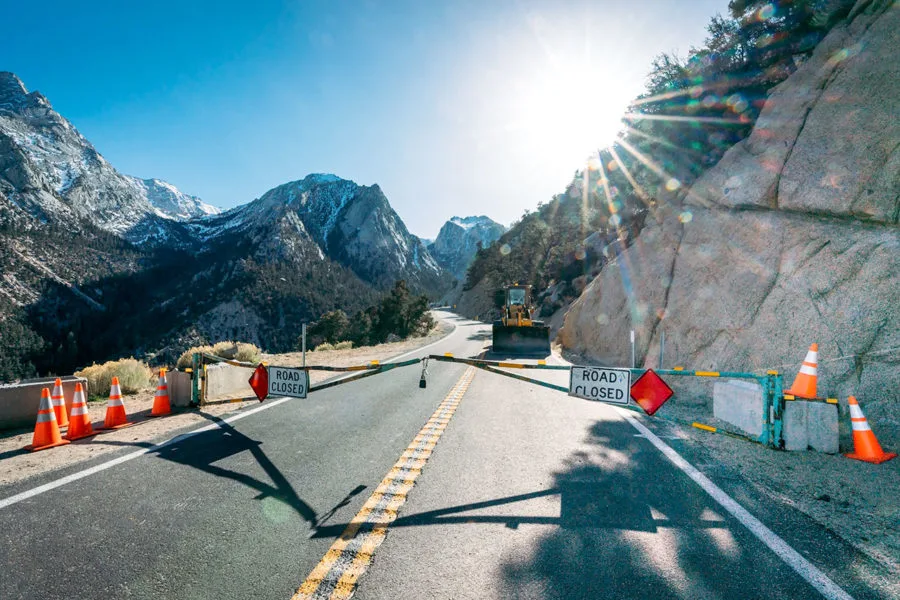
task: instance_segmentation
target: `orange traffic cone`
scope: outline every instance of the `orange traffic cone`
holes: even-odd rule
[[[57,423],[60,428],[68,426],[69,422],[61,380],[60,378],[56,378],[51,396],[51,400],[55,414]]]
[[[85,395],[81,383],[77,381],[72,404],[71,419],[65,439],[70,440],[75,440],[95,435],[87,408]]]
[[[111,389],[104,422],[102,429],[116,429],[132,425],[128,420],[122,399],[119,380],[114,376],[111,383]]]
[[[851,395],[848,399],[853,433],[854,452],[844,455],[850,458],[872,463],[879,464],[896,457],[897,453],[888,453],[884,452],[871,429],[855,397]]]
[[[171,408],[167,388],[166,372],[165,368],[161,368],[159,374],[159,380],[155,397],[150,416],[154,417],[167,415],[171,413]]]
[[[36,451],[63,445],[70,442],[62,439],[56,419],[49,388],[42,388],[41,397],[35,430],[33,437],[32,444],[25,446],[25,450]]]
[[[790,389],[784,392],[798,397],[811,399],[816,397],[817,373],[818,343],[812,343],[810,348]]]

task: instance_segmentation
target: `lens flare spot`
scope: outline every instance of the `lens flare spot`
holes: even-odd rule
[[[505,256],[510,254],[511,250],[511,248],[508,244],[504,243],[500,248],[499,250],[501,254]]]
[[[614,214],[610,216],[609,221],[610,224],[617,227],[621,224],[621,219],[618,214]]]
[[[702,95],[704,90],[703,86],[699,85],[694,85],[689,89],[689,93],[692,98],[697,99]]]
[[[719,97],[714,94],[709,94],[703,98],[702,102],[701,102],[704,107],[709,108],[714,106],[719,103]]]
[[[775,13],[775,7],[771,2],[762,6],[757,12],[757,18],[761,21],[770,19],[774,17]]]
[[[291,510],[285,503],[273,497],[269,496],[262,499],[261,504],[261,509],[264,516],[271,522],[275,524],[280,524],[286,522],[290,518]]]
[[[584,260],[586,256],[586,252],[584,248],[582,247],[577,247],[574,253],[574,256],[576,260]]]
[[[597,315],[596,319],[599,325],[606,325],[610,322],[609,316],[605,313],[601,313]]]
[[[611,172],[616,170],[620,167],[619,166],[617,161],[613,160],[614,161],[610,161],[607,165],[607,169]]]
[[[688,211],[684,211],[679,214],[678,218],[680,222],[685,224],[691,222],[693,218],[692,212]]]
[[[666,182],[665,187],[667,191],[673,192],[677,190],[681,187],[681,182],[675,178],[671,178]]]

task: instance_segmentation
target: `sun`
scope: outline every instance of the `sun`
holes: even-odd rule
[[[621,118],[635,93],[617,84],[616,72],[600,64],[594,64],[580,57],[567,57],[556,55],[521,78],[511,111],[523,143],[546,156],[548,161],[565,165],[568,170],[576,168],[591,154],[613,142],[622,127]]]

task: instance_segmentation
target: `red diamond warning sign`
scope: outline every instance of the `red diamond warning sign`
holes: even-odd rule
[[[268,375],[268,371],[265,365],[259,364],[253,373],[249,380],[249,384],[261,402],[267,397],[269,389]]]
[[[653,415],[675,392],[652,369],[648,369],[631,387],[631,396],[638,405],[649,415]]]

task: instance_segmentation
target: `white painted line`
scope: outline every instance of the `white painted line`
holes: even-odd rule
[[[627,409],[615,408],[621,415],[676,466],[701,487],[720,505],[734,517],[796,572],[824,596],[830,600],[853,600],[853,598],[776,534],[768,528],[748,511],[658,437],[642,423]]]
[[[126,462],[202,433],[220,428],[219,423],[213,423],[184,434],[179,435],[157,444],[116,458],[34,488],[0,500],[0,509],[2,509],[28,499]],[[255,408],[241,412],[225,419],[223,423],[230,423],[274,407],[292,399],[290,398],[281,398]]]
[[[214,430],[220,427],[218,423],[213,423],[184,434],[179,435],[157,444],[116,458],[89,468],[0,500],[0,509],[4,508],[105,470],[168,446],[201,433]],[[266,404],[239,413],[225,419],[223,423],[231,423],[274,407],[292,399],[290,398],[281,398],[265,402]],[[458,328],[454,324],[454,330],[431,344],[396,357],[391,358],[388,362],[398,360],[404,357],[435,345],[444,341],[457,332]],[[338,378],[342,379],[354,375],[350,374]]]

